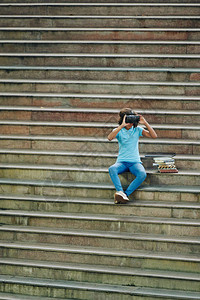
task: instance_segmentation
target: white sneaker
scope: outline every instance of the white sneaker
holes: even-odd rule
[[[124,192],[120,191],[118,192],[116,192],[114,196],[114,200],[115,204],[121,204],[119,203],[123,204],[121,203],[127,203],[129,200],[127,196]]]

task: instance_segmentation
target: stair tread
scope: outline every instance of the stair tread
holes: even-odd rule
[[[175,299],[179,299],[181,300],[185,299],[190,300],[195,300],[199,299],[200,293],[196,292],[172,290],[168,289],[145,288],[141,287],[135,287],[125,286],[106,284],[92,283],[72,281],[44,279],[40,278],[22,277],[16,276],[0,275],[0,282],[8,283],[10,284],[14,283],[21,284],[25,284],[35,286],[53,287],[70,289],[75,288],[80,290],[99,291],[112,293],[113,292],[123,294],[136,295],[140,296],[141,295],[160,297]]]
[[[47,43],[56,44],[106,44],[125,44],[129,45],[146,44],[151,44],[176,45],[199,45],[200,41],[190,41],[186,40],[186,41],[179,40],[173,41],[175,40],[131,40],[133,41],[127,40],[111,40],[113,41],[105,40],[85,40],[87,39],[81,40],[46,40],[48,39],[42,40],[38,40],[28,39],[24,40],[22,39],[18,40],[8,39],[3,39],[2,38],[1,43],[9,43],[20,44],[24,43],[27,44],[31,43],[42,44],[49,44]]]
[[[70,122],[64,121],[43,121],[23,120],[12,120],[7,119],[5,120],[0,120],[0,124],[13,125],[13,124],[18,125],[23,125],[44,126],[54,126],[59,127],[57,126],[74,127],[95,127],[100,128],[98,127],[108,128],[113,127],[113,128],[117,127],[117,123],[113,123],[103,122],[104,123],[96,122],[82,122],[68,121]],[[199,130],[200,128],[200,124],[151,124],[153,128],[160,129],[171,129],[176,130],[174,129],[184,130],[188,130],[186,129],[193,130]]]
[[[50,164],[31,164],[25,163],[27,164],[21,163],[17,163],[19,164],[13,163],[0,163],[0,168],[9,169],[11,168],[16,169],[23,169],[42,170],[60,170],[67,171],[94,172],[104,172],[108,173],[108,168],[106,167],[90,167],[82,165],[83,166],[74,166]],[[181,169],[178,174],[174,173],[170,174],[170,176],[173,175],[177,176],[180,175],[185,176],[183,175],[190,176],[196,175],[199,176],[200,174],[200,170],[187,170]],[[146,168],[147,174],[154,174],[162,176],[162,174],[158,173],[158,171],[154,169]]]
[[[130,7],[133,6],[157,6],[155,7],[160,6],[173,6],[177,7],[186,6],[184,7],[200,6],[200,4],[196,3],[187,3],[183,2],[177,3],[173,3],[169,2],[165,3],[152,3],[148,2],[142,3],[126,3],[122,2],[116,3],[104,3],[100,2],[92,3],[87,2],[83,3],[75,2],[71,3],[65,3],[61,2],[55,3],[46,2],[42,3],[24,3],[22,2],[18,3],[14,3],[10,2],[8,3],[1,3],[0,6],[32,6],[30,7],[37,6],[95,6],[93,7],[100,6],[116,6],[114,7],[121,6],[119,7],[124,6]]]
[[[32,195],[4,194],[0,194],[0,199],[4,199],[28,201],[55,202],[60,202],[67,203],[65,202],[80,203],[101,204],[109,205],[112,204],[113,206],[113,200],[109,199],[86,198],[58,197],[60,198],[56,197],[45,196],[45,198],[42,196]],[[200,208],[200,204],[195,202],[178,202],[160,201],[138,200],[134,200],[129,204],[127,205],[140,206],[160,207],[183,208],[196,209]]]
[[[150,67],[100,67],[92,67],[88,66],[84,67],[73,67],[68,66],[64,67],[60,66],[9,66],[11,65],[2,66],[1,64],[0,69],[5,70],[47,70],[68,71],[96,71],[121,71],[128,72],[126,71],[132,72],[130,71],[137,72],[168,72],[177,73],[186,72],[190,73],[195,72],[200,72],[200,68],[173,68],[167,67],[169,68],[160,67],[162,68]]]
[[[0,231],[22,232],[29,233],[37,233],[48,234],[61,235],[80,236],[84,237],[105,238],[117,239],[119,238],[123,240],[125,239],[132,240],[149,241],[164,242],[175,243],[177,242],[183,244],[193,243],[195,245],[200,245],[200,237],[176,236],[167,236],[159,234],[128,233],[124,232],[108,231],[110,232],[95,230],[83,230],[69,229],[44,227],[40,227],[16,225],[15,226],[11,225],[0,225]]]
[[[196,32],[200,31],[200,28],[167,28],[163,27],[159,28],[148,28],[144,27],[142,28],[134,27],[124,28],[118,27],[120,28],[112,27],[64,27],[0,27],[0,31],[49,31],[98,31],[135,31],[151,31],[155,32],[160,31],[164,31],[177,32],[175,31],[182,32],[192,32],[192,31]]]
[[[58,197],[52,197],[48,196],[42,197],[44,196],[30,195],[0,194],[0,199],[5,200],[10,200],[33,201],[45,202],[68,203],[79,203],[94,204],[113,205],[113,201],[112,199],[108,199],[86,198]],[[143,207],[150,207],[171,208],[179,208],[194,209],[198,209],[200,208],[200,204],[195,202],[177,202],[161,201],[135,200],[130,202],[128,205],[132,206]]]
[[[117,95],[105,94],[93,94],[73,93],[51,93],[31,92],[0,92],[0,96],[16,96],[20,97],[23,96],[27,96],[34,97],[32,96],[39,97],[60,97],[65,98],[69,97],[90,98],[99,98],[106,99],[104,98],[115,99],[132,99],[132,100],[140,98],[140,97],[132,95],[123,95],[115,94]],[[193,101],[200,100],[200,96],[187,96],[183,95],[179,96],[175,95],[143,95],[142,94],[142,99],[147,99],[152,100],[150,99],[159,100],[180,100],[186,101],[188,100]]]
[[[0,215],[5,216],[11,216],[30,217],[49,218],[70,219],[95,221],[118,222],[142,223],[161,224],[166,224],[194,226],[199,226],[200,224],[200,220],[192,219],[185,219],[187,218],[181,219],[176,218],[144,217],[140,217],[132,215],[132,216],[121,215],[99,214],[74,213],[68,213],[48,212],[34,211],[12,210],[1,210]]]
[[[19,56],[28,57],[89,57],[112,58],[165,58],[169,59],[170,58],[176,58],[180,59],[183,58],[192,58],[190,59],[196,58],[200,58],[200,54],[153,54],[149,53],[145,54],[106,54],[108,53],[103,54],[99,54],[81,53],[23,53],[25,52],[21,53],[12,52],[14,53],[8,52],[10,53],[0,53],[0,57],[6,57],[4,56],[11,57],[21,57]]]
[[[104,183],[104,184],[81,182],[65,182],[48,180],[44,181],[36,180],[27,180],[23,179],[23,180],[11,178],[12,179],[6,178],[0,178],[0,183],[3,184],[9,184],[13,185],[17,184],[22,185],[26,185],[35,186],[33,185],[42,186],[64,187],[72,187],[87,188],[91,188],[110,189],[115,190],[114,186],[113,185]],[[183,185],[185,186],[169,185],[154,185],[148,186],[144,185],[146,186],[141,186],[137,189],[141,191],[156,192],[154,191],[161,192],[176,192],[191,193],[195,193],[199,194],[200,192],[200,187],[196,186],[189,186]]]
[[[100,138],[99,136],[97,140],[97,138],[88,136],[89,137],[69,136],[59,136],[31,135],[19,135],[15,134],[17,135],[0,135],[0,140],[6,139],[19,140],[34,140],[39,141],[37,140],[50,141],[70,141],[83,142],[81,141],[88,142],[86,141],[95,142],[106,142],[107,144],[108,140],[105,138]],[[167,138],[159,139],[160,138],[156,139],[156,144],[164,144],[187,145],[200,145],[200,141],[196,139],[165,139]],[[141,139],[140,143],[147,144],[155,143],[152,139],[144,138]],[[115,140],[110,142],[111,143],[118,143]]]
[[[51,155],[70,156],[87,156],[92,157],[113,158],[117,157],[117,153],[103,152],[93,152],[95,153],[87,152],[67,151],[54,150],[50,150],[30,149],[20,149],[0,148],[0,154],[23,154],[38,155],[36,154],[43,155]],[[179,160],[186,160],[191,161],[200,160],[200,155],[181,154],[177,154],[174,158],[176,161]],[[147,155],[144,153],[140,153],[140,157],[143,158]]]
[[[125,267],[120,266],[120,267],[104,265],[95,265],[75,263],[53,262],[35,260],[8,258],[0,258],[0,262],[2,265],[5,264],[20,266],[33,267],[44,267],[44,268],[68,270],[84,271],[101,273],[114,274],[138,276],[142,276],[155,277],[161,278],[176,279],[196,281],[200,281],[200,277],[199,274],[190,272],[156,270]]]
[[[0,77],[0,82],[7,83],[13,83],[11,82],[18,83],[35,83],[33,82],[40,83],[58,83],[63,84],[61,83],[70,84],[104,84],[109,85],[107,84],[119,85],[117,84],[126,85],[159,85],[186,86],[200,86],[200,83],[195,81],[196,82],[182,82],[162,81],[164,82],[158,81],[113,81],[109,80],[105,81],[99,80],[63,80],[43,79],[1,79]]]
[[[102,18],[109,19],[113,19],[111,18],[118,19],[165,19],[200,19],[200,16],[198,15],[187,16],[183,15],[171,15],[167,16],[159,15],[150,15],[152,16],[146,15],[128,15],[130,16],[124,15],[96,15],[98,16],[90,15],[44,15],[40,14],[36,15],[37,14],[31,15],[25,15],[27,14],[20,15],[14,14],[11,14],[7,15],[0,15],[0,18],[23,18],[21,19],[28,18],[48,18],[53,19],[57,18],[64,19],[75,19],[79,18],[84,19],[88,18],[89,19],[104,19]]]
[[[51,300],[53,299],[52,298],[39,296],[40,297],[36,296],[33,296],[18,294],[0,292],[0,299],[3,300]],[[57,298],[53,298],[54,300],[63,300],[63,298],[59,298],[55,297]],[[74,300],[71,298],[65,298],[65,300]]]
[[[102,113],[106,115],[107,114],[118,114],[120,110],[116,109],[106,109],[96,108],[81,108],[83,107],[75,108],[51,107],[47,107],[27,106],[10,106],[0,105],[0,110],[3,111],[26,111],[53,112],[60,112],[73,113],[75,112],[88,114],[91,113]],[[177,111],[172,110],[152,109],[137,109],[137,113],[141,113],[157,115],[161,114],[168,115],[168,114],[173,115],[200,115],[200,111],[192,110],[175,110]],[[88,122],[83,122],[86,123]]]
[[[110,256],[130,257],[137,258],[163,259],[174,260],[186,261],[195,262],[200,262],[200,256],[196,254],[185,254],[169,253],[154,251],[131,250],[127,250],[123,249],[119,250],[111,248],[94,247],[66,245],[60,244],[62,245],[54,244],[43,243],[21,242],[11,242],[0,240],[0,247],[5,248],[23,249],[27,249],[43,251],[67,252],[71,253],[90,254]]]

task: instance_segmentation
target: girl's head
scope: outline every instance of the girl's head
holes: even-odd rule
[[[136,115],[137,113],[130,108],[124,108],[120,110],[119,115],[119,119],[118,124],[121,125],[123,121],[124,116],[127,115]]]

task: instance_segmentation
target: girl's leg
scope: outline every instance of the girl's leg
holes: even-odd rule
[[[116,163],[109,168],[109,173],[112,181],[117,191],[123,191],[123,190],[120,179],[119,178],[118,174],[120,174],[128,170],[128,167],[124,164],[120,162],[118,162]]]
[[[129,166],[129,168],[130,172],[136,176],[136,177],[131,183],[128,187],[126,191],[125,192],[127,196],[128,196],[134,192],[141,184],[145,179],[147,175],[145,170],[142,164],[140,163],[134,163]]]

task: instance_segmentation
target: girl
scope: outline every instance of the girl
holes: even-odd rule
[[[141,184],[145,179],[147,175],[143,166],[141,162],[139,154],[138,143],[140,136],[151,138],[157,138],[157,134],[151,126],[145,119],[141,114],[139,124],[145,125],[147,129],[144,129],[132,123],[126,123],[126,115],[138,115],[129,108],[125,108],[120,111],[119,116],[119,126],[112,131],[108,136],[108,140],[110,141],[117,137],[119,147],[119,151],[116,163],[109,168],[109,173],[117,192],[114,194],[115,203],[126,203],[129,201],[128,196],[134,192]],[[132,181],[124,193],[118,174],[125,173],[123,172],[129,171],[137,177]]]

